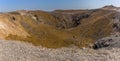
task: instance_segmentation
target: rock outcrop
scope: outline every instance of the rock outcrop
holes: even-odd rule
[[[117,13],[115,17],[115,19],[113,19],[113,32],[111,36],[100,39],[96,41],[93,47],[95,49],[97,49],[107,47],[107,48],[118,47],[120,48],[120,13]]]
[[[120,49],[120,37],[116,37],[110,36],[112,37],[106,37],[99,40],[97,40],[97,43],[96,41],[93,47],[94,49],[105,48],[105,47],[108,48],[119,47]]]

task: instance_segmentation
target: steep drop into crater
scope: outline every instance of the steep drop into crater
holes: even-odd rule
[[[53,48],[66,47],[74,45],[80,47],[87,47],[94,43],[95,41],[99,39],[110,35],[113,31],[113,21],[112,21],[117,12],[113,10],[96,9],[92,10],[94,9],[90,10],[58,10],[50,12],[41,11],[39,10],[35,11],[31,11],[23,10],[13,12],[3,13],[0,14],[0,37],[1,39],[14,40],[18,40],[32,43],[37,46],[41,45],[45,47]]]

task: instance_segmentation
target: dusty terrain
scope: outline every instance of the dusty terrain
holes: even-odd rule
[[[0,61],[120,61],[120,49],[118,48],[106,49],[94,50],[89,48],[81,49],[76,47],[60,48],[56,49],[52,49],[40,47],[33,46],[32,44],[20,42],[12,41],[6,41],[0,40]]]

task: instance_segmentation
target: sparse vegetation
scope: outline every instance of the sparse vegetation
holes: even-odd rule
[[[102,10],[98,10],[94,11],[90,10],[89,12],[89,10],[83,11],[85,10],[78,11],[78,12],[73,10],[74,11],[67,12],[61,15],[62,11],[57,11],[50,13],[45,12],[41,11],[31,11],[25,16],[21,16],[21,20],[19,20],[19,22],[24,29],[24,30],[30,34],[31,35],[25,38],[17,35],[9,34],[10,35],[5,38],[11,40],[18,40],[32,43],[37,46],[41,45],[45,47],[51,48],[55,48],[66,47],[73,45],[77,46],[81,48],[82,47],[87,47],[96,40],[103,37],[108,36],[112,31],[112,26],[111,22],[113,17],[115,13],[116,12]],[[77,16],[77,17],[81,17],[83,13],[89,13],[89,17],[82,18],[78,19],[78,22],[76,20],[77,24],[79,21],[81,23],[74,27],[70,27],[74,25],[73,22],[75,23],[75,21],[71,19],[69,22],[69,18],[70,20],[69,16],[72,17],[70,16],[74,17],[74,14],[76,17],[76,12],[81,16]],[[30,16],[32,15],[36,17],[37,17],[37,21]],[[72,12],[73,14],[68,14]],[[66,23],[63,22],[65,21]],[[28,15],[29,14],[31,15]]]

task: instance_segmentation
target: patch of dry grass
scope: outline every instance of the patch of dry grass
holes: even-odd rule
[[[59,23],[59,20],[55,18],[50,13],[38,11],[34,11],[32,12],[31,10],[31,14],[33,15],[37,15],[37,18],[38,16],[40,20],[38,21],[42,21],[45,23],[38,22],[37,24],[36,21],[31,18],[31,16],[26,16],[22,17],[22,21],[20,21],[21,25],[22,25],[26,32],[27,32],[32,36],[27,36],[29,37],[25,38],[15,35],[10,34],[10,35],[5,38],[11,40],[18,40],[32,43],[37,46],[41,45],[45,47],[51,48],[55,48],[66,47],[73,45],[77,46],[81,48],[82,47],[87,47],[96,40],[103,37],[108,36],[112,31],[112,26],[111,21],[114,13],[109,14],[109,12],[105,11],[97,11],[91,14],[92,15],[88,18],[84,19],[81,20],[82,25],[81,23],[78,27],[75,27],[71,29],[60,29],[55,26]],[[108,14],[110,15],[107,15]],[[104,16],[105,15],[107,16]]]

